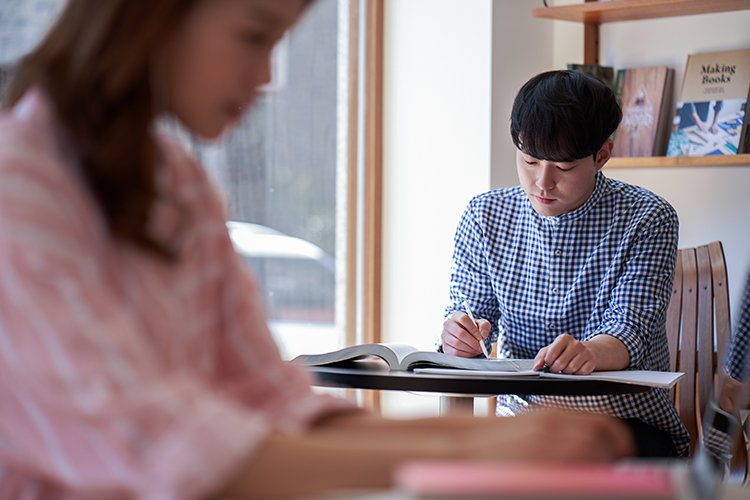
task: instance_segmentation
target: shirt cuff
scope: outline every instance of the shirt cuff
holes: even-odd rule
[[[612,322],[603,324],[586,340],[590,340],[595,337],[602,334],[610,335],[623,343],[628,352],[629,360],[628,369],[632,369],[640,366],[644,358],[643,354],[642,341],[639,335],[631,328],[621,323]]]

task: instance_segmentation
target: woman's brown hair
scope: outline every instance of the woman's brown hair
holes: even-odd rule
[[[197,0],[70,0],[60,17],[39,46],[19,63],[6,95],[6,105],[13,106],[30,87],[38,86],[52,99],[58,116],[78,157],[86,183],[100,205],[112,235],[169,258],[173,252],[149,235],[147,226],[150,210],[157,197],[155,174],[158,152],[151,130],[153,119],[160,110],[155,108],[152,93],[154,58],[154,50],[162,45],[165,37],[182,19]]]

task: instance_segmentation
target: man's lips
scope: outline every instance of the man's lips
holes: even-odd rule
[[[552,199],[543,197],[536,195],[535,196],[536,200],[540,203],[545,205],[553,203],[556,200]]]

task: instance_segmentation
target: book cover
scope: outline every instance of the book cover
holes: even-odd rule
[[[616,157],[629,157],[656,156],[663,154],[665,133],[671,104],[673,80],[673,70],[665,66],[654,66],[652,67],[630,68],[618,73],[617,93],[619,91],[623,114],[623,118],[615,133],[615,142],[612,155]]]
[[[613,88],[614,93],[617,98],[619,103],[622,105],[622,94],[625,81],[625,78],[627,70],[625,69],[619,69],[616,75],[615,84]]]
[[[689,156],[732,155],[743,151],[746,133],[745,110],[750,88],[750,48],[730,51],[693,54],[688,56],[685,72],[674,115],[668,147],[667,156]]]
[[[577,71],[593,77],[605,84],[610,88],[614,88],[615,82],[614,74],[615,76],[614,67],[595,65],[581,64],[567,63],[567,69],[573,71]]]

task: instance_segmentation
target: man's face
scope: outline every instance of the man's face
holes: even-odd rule
[[[613,144],[611,140],[607,141],[597,154],[569,162],[553,162],[545,160],[541,160],[517,151],[517,169],[521,185],[528,196],[535,211],[544,216],[558,216],[572,211],[583,205],[594,190],[596,174],[603,166],[610,157]]]

